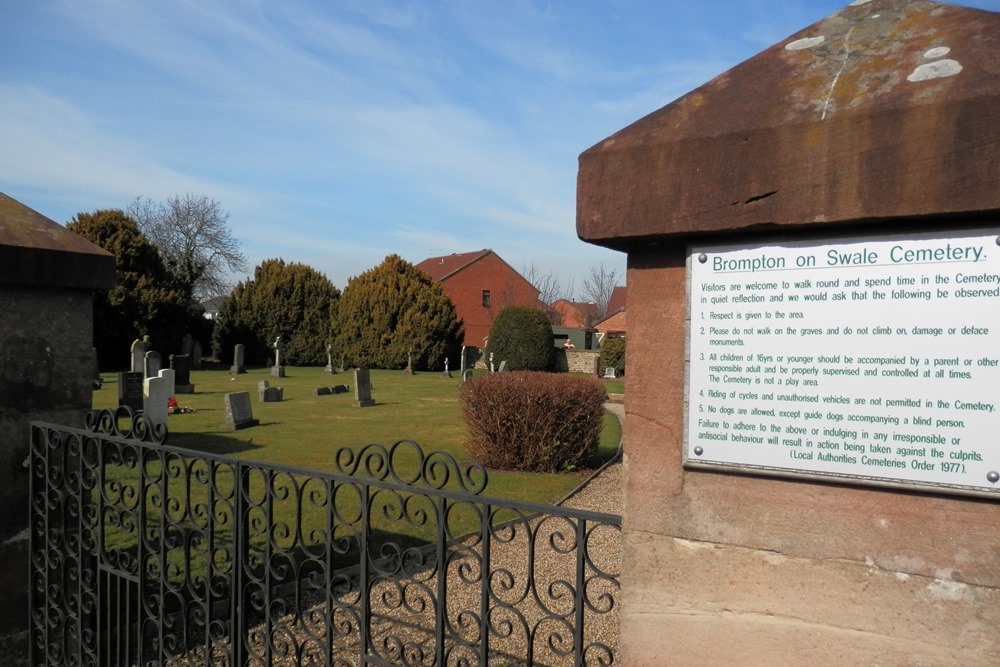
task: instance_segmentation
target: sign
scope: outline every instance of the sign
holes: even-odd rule
[[[830,479],[1000,498],[1000,228],[742,245],[693,246],[689,250],[689,355],[684,463],[689,468],[722,468],[778,475]]]

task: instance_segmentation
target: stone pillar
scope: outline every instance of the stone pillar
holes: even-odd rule
[[[628,362],[624,430],[624,503],[620,665],[981,665],[1000,664],[1000,566],[1000,494],[986,473],[972,490],[949,488],[939,463],[937,487],[861,476],[816,477],[788,462],[783,476],[774,467],[699,468],[689,441],[701,437],[688,412],[702,400],[688,391],[694,349],[704,337],[735,338],[701,329],[702,304],[688,305],[694,246],[775,247],[824,236],[836,245],[863,235],[899,235],[901,248],[924,233],[950,238],[966,227],[995,230],[999,212],[1000,79],[990,65],[1000,61],[1000,15],[935,3],[885,0],[850,5],[601,142],[580,156],[577,230],[581,239],[628,253]],[[968,247],[982,251],[982,261],[940,265],[927,275],[1000,273],[996,247],[986,234]],[[718,411],[752,405],[729,394],[743,385],[724,383],[721,372],[711,432],[733,437]],[[797,329],[787,348],[817,358],[846,334],[825,332],[811,343]],[[880,320],[918,309],[933,323],[934,303],[891,297],[891,287]],[[987,296],[969,300],[956,329],[994,316]],[[994,372],[973,362],[982,402],[996,404]],[[943,361],[965,355],[954,337],[922,343]],[[961,433],[945,429],[904,427],[903,420],[890,433]],[[884,379],[872,398],[895,397],[890,379]],[[838,275],[865,280],[867,268],[860,263]],[[996,447],[983,439],[976,451],[1000,461]],[[883,457],[925,463],[933,455],[896,454]],[[922,405],[910,414],[880,412],[924,419],[936,411]],[[766,379],[776,375],[744,369],[727,375]],[[892,268],[892,250],[879,257],[866,265]],[[760,281],[781,281],[781,273],[760,273]],[[731,302],[719,300],[718,313],[728,315]],[[809,404],[775,401],[791,411]],[[733,272],[725,286],[748,280]],[[714,327],[731,330],[735,325],[719,319]],[[917,395],[935,395],[929,383]]]

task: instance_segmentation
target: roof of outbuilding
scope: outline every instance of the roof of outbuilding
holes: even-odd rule
[[[0,266],[4,267],[0,275],[0,282],[8,284],[67,287],[85,289],[104,289],[113,286],[115,281],[115,263],[113,255],[63,226],[3,193],[0,193]]]

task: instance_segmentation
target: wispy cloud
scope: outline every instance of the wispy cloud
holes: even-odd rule
[[[252,262],[276,256],[313,265],[340,285],[394,251],[416,261],[430,255],[492,246],[514,265],[550,263],[580,273],[593,261],[623,262],[621,255],[580,243],[575,235],[575,183],[578,153],[783,37],[841,7],[847,0],[792,0],[777,4],[743,0],[667,3],[654,0],[551,2],[516,0],[501,3],[290,0],[275,2],[235,0],[56,0],[44,3],[3,3],[0,16],[0,184],[12,197],[24,192],[48,215],[125,205],[138,194],[159,199],[187,191],[216,197],[232,214],[230,221]]]

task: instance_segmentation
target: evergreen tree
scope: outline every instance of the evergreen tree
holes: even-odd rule
[[[110,367],[119,368],[125,366],[132,341],[145,335],[150,335],[153,348],[165,355],[179,349],[184,335],[192,323],[203,311],[193,302],[191,293],[164,264],[157,250],[140,231],[136,223],[121,210],[111,209],[77,214],[66,227],[113,254],[116,262],[116,284],[112,289],[99,292],[94,298],[94,339],[100,358]]]
[[[411,351],[414,370],[443,370],[445,357],[456,364],[465,329],[457,318],[453,304],[439,285],[425,273],[396,255],[390,255],[378,266],[349,280],[340,301],[336,327],[336,345],[338,356],[344,355],[352,365],[386,369],[401,369],[406,367]]]
[[[513,371],[525,370],[536,371],[547,371],[551,369],[555,350],[552,328],[547,315],[541,310],[519,306],[508,306],[501,311],[492,324],[485,352],[487,360],[492,355],[496,368],[503,361],[507,361],[507,369]]]
[[[255,268],[254,278],[237,284],[220,309],[212,346],[222,361],[230,362],[235,344],[244,343],[247,363],[260,363],[273,354],[274,341],[280,335],[284,344],[283,358],[287,363],[297,365],[326,364],[326,348],[331,336],[330,327],[340,293],[325,275],[304,264],[288,263],[281,259],[268,259]]]

